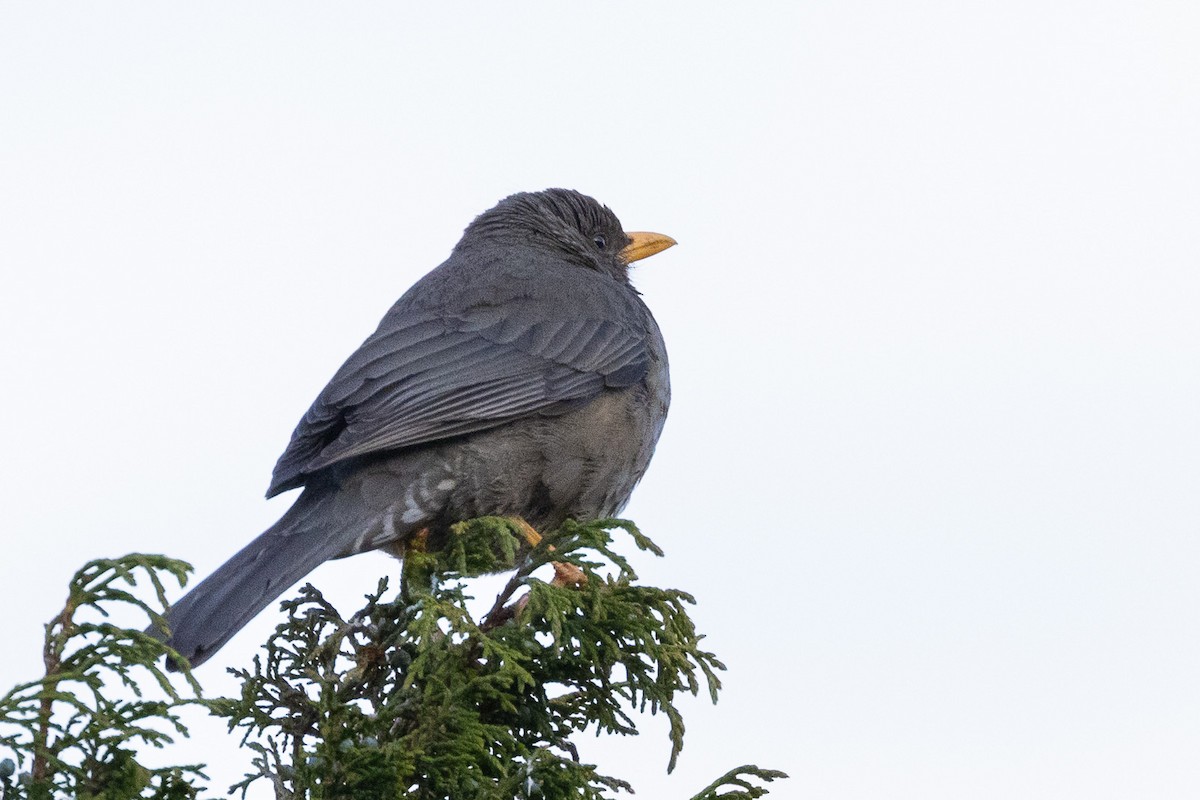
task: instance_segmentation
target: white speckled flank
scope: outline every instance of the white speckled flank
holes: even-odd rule
[[[405,509],[401,517],[401,521],[406,524],[415,524],[425,516],[425,512],[419,506],[415,498],[415,487],[409,486],[405,493],[404,501],[405,505]]]

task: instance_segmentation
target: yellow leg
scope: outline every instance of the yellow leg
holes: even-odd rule
[[[550,585],[559,586],[571,586],[580,587],[587,584],[587,576],[581,568],[574,564],[567,562],[553,562],[552,566],[555,572],[555,576]]]
[[[538,546],[541,542],[543,537],[526,521],[523,518],[515,516],[504,517],[511,522],[518,530],[520,534],[532,548]]]
[[[556,576],[550,583],[555,586],[584,586],[587,582],[587,577],[583,570],[576,565],[566,562],[551,562]],[[533,547],[539,546],[543,538],[523,517],[507,517],[514,525],[522,537]],[[552,545],[547,548],[553,552]]]

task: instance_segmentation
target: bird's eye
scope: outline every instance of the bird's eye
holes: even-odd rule
[[[606,238],[603,234],[599,234],[593,237],[593,241],[598,248],[602,250],[606,249],[607,242]]]

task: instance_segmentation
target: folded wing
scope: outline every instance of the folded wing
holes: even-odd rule
[[[533,308],[534,300],[507,300],[503,306],[481,305],[452,314],[412,311],[389,314],[378,329],[340,369],[303,418],[275,469],[268,497],[303,484],[311,474],[347,459],[415,446],[486,429],[536,414],[557,414],[591,400],[607,388],[623,388],[643,379],[649,367],[644,327],[606,319],[560,313],[547,315],[544,303]]]

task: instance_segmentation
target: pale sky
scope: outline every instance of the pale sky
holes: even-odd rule
[[[634,279],[663,328],[672,361],[674,404],[652,468],[626,511],[668,554],[639,562],[644,580],[693,592],[697,624],[729,668],[720,704],[685,700],[688,734],[678,770],[665,776],[669,745],[656,717],[634,741],[586,740],[584,754],[649,798],[687,798],[725,770],[748,761],[792,773],[771,798],[1192,798],[1200,793],[1200,5],[1184,2],[807,3],[739,4],[693,2],[605,4],[3,3],[0,12],[0,417],[7,422],[0,492],[5,517],[0,592],[6,611],[0,689],[39,674],[41,625],[60,608],[69,575],[88,558],[154,550],[192,561],[202,577],[278,517],[292,496],[262,501],[272,466],[313,397],[403,290],[446,256],[471,218],[511,192],[566,185],[609,204],[629,229],[665,231],[681,245],[638,266]],[[321,567],[309,579],[349,609],[395,564],[372,554]],[[182,760],[207,760],[217,789],[239,778],[245,761],[218,721],[200,721]],[[245,664],[280,617],[268,610],[197,674],[212,692],[230,691],[223,667]]]

